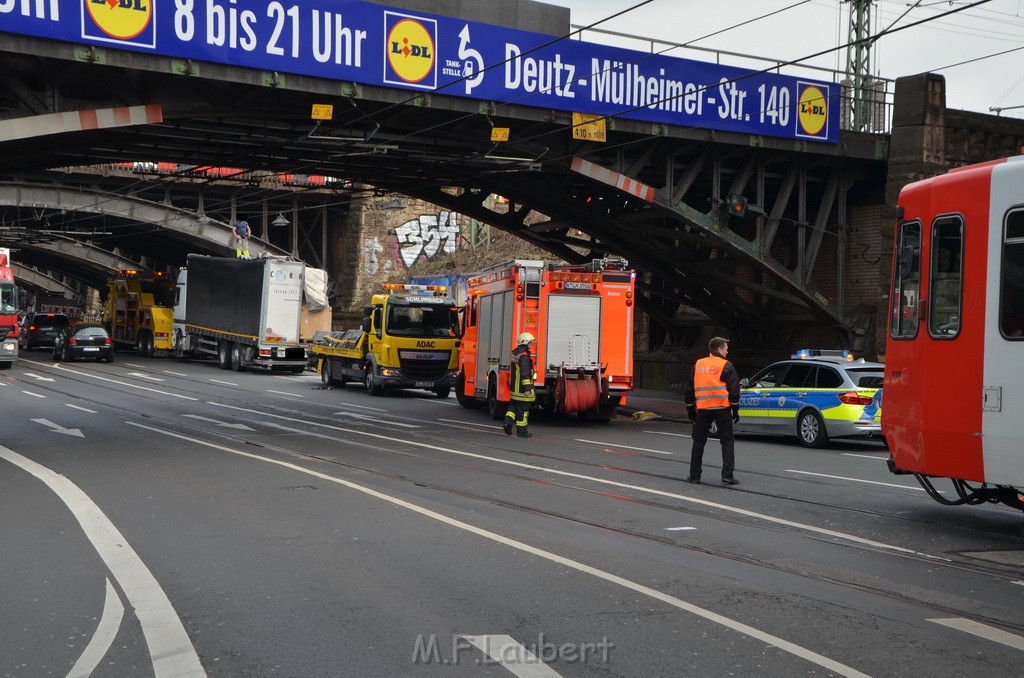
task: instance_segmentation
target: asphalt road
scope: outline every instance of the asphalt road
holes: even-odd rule
[[[887,473],[884,449],[877,443],[835,442],[826,450],[808,450],[784,439],[740,439],[737,449],[738,486],[688,485],[689,425],[619,417],[607,425],[536,415],[529,440],[507,437],[485,413],[418,391],[371,398],[359,387],[323,389],[317,375],[219,371],[214,364],[118,354],[114,364],[57,364],[37,350],[0,375],[3,432],[0,436],[0,676],[530,676],[759,676],[1011,674],[1024,660],[1024,522],[1020,513],[1001,507],[946,508],[932,502],[912,479]],[[720,458],[714,441],[705,456],[705,480],[716,479]]]

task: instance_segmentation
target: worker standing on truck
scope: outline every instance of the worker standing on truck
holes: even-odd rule
[[[517,436],[527,438],[532,436],[527,427],[530,408],[535,400],[534,386],[535,374],[530,348],[536,337],[528,332],[524,332],[519,335],[517,340],[518,344],[511,354],[510,382],[509,386],[510,396],[509,408],[503,423],[503,429],[507,436],[512,434],[514,428]]]
[[[235,239],[236,257],[250,259],[249,246],[249,238],[251,230],[245,216],[238,214],[238,218],[232,222],[232,229]]]

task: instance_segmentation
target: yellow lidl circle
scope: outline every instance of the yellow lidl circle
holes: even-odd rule
[[[158,0],[83,0],[89,15],[99,29],[109,36],[119,39],[129,39],[139,36],[149,25],[153,15],[153,5]]]
[[[799,123],[804,133],[808,135],[816,135],[821,132],[827,120],[827,98],[817,86],[808,86],[803,91],[800,97],[798,115]]]
[[[434,43],[431,33],[419,22],[411,19],[403,19],[395,24],[388,35],[387,52],[389,62],[395,74],[404,81],[412,83],[421,81],[431,73],[435,62]]]

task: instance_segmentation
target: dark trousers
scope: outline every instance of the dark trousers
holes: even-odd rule
[[[717,430],[722,449],[723,462],[722,467],[722,479],[733,479],[734,466],[735,443],[731,410],[726,408],[714,409],[697,410],[692,432],[692,443],[690,469],[690,479],[701,479],[704,449],[708,439],[709,432],[712,422],[717,423]]]
[[[512,419],[519,435],[527,431],[529,413],[532,405],[532,401],[526,401],[510,399],[509,403],[509,407],[506,413],[506,419]]]

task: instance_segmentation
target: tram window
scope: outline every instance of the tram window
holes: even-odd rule
[[[894,264],[893,288],[890,297],[890,335],[895,338],[915,338],[918,331],[918,303],[920,286],[921,225],[919,221],[910,221],[899,224],[897,232],[897,255]]]
[[[961,304],[963,280],[962,269],[964,225],[961,217],[957,215],[939,217],[932,225],[930,256],[931,262],[929,288],[931,297],[928,310],[929,333],[932,337],[947,339],[955,338],[960,333],[961,319]]]
[[[1018,209],[1007,214],[1005,224],[1002,258],[1002,267],[1000,281],[1000,330],[1003,337],[1013,340],[1024,340],[1024,210]]]

